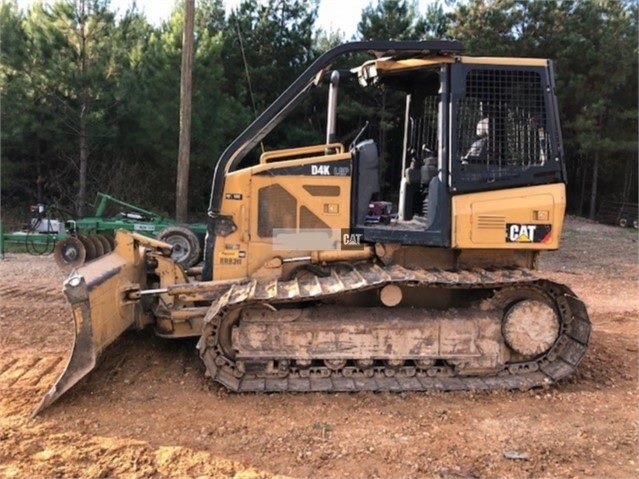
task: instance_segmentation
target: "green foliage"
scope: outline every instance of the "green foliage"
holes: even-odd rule
[[[158,27],[150,24],[134,6],[116,16],[107,0],[59,0],[48,4],[36,3],[22,13],[11,0],[2,0],[0,7],[0,80],[3,208],[52,199],[68,208],[81,202],[81,159],[86,158],[86,199],[94,198],[97,191],[108,192],[126,201],[169,213],[173,209],[177,158],[183,1],[176,1],[172,17]],[[637,37],[637,2],[630,0],[447,0],[426,3],[407,0],[378,0],[363,9],[356,37],[362,39],[388,39],[455,38],[465,43],[468,54],[554,58],[569,178],[569,197],[575,210],[581,210],[585,191],[599,186],[593,197],[613,196],[617,199],[637,198]],[[234,11],[226,12],[223,0],[196,1],[190,191],[190,207],[200,215],[206,210],[214,165],[226,146],[300,74],[317,55],[346,40],[341,32],[316,31],[318,0],[244,0]],[[400,144],[402,111],[394,106],[392,93],[359,88],[343,80],[338,111],[338,137],[348,144],[366,121],[371,121],[367,135],[386,147],[387,172],[396,175],[395,148]],[[317,91],[263,142],[266,149],[323,142],[326,119],[326,91]],[[598,159],[598,179],[593,180],[594,159]]]
[[[407,0],[380,0],[374,7],[372,3],[363,10],[361,19],[358,25],[358,31],[362,39],[367,40],[413,40],[423,38],[426,32],[426,22],[419,15],[416,6],[416,2],[410,2]]]
[[[265,109],[301,72],[315,56],[313,48],[313,27],[317,13],[316,2],[309,0],[267,0],[261,3],[256,0],[245,0],[230,14],[223,39],[222,53],[227,91],[253,107],[256,113]]]
[[[581,213],[584,193],[578,189],[587,182],[594,191],[591,211],[595,207],[594,202],[598,197],[597,186],[601,187],[600,196],[611,196],[621,200],[637,200],[637,73],[638,69],[637,32],[637,2],[622,0],[549,0],[533,2],[525,0],[470,0],[456,5],[449,26],[449,36],[462,40],[470,54],[505,56],[529,56],[554,59],[555,63],[556,87],[564,133],[565,152],[570,179],[569,190],[572,208]]]
[[[288,87],[316,56],[313,40],[313,28],[317,14],[317,0],[245,0],[230,15],[222,36],[222,63],[224,71],[223,87],[225,93],[250,108],[248,115],[251,120],[264,110]],[[306,126],[308,122],[305,111],[299,109],[287,119],[285,124],[267,137],[262,144],[262,148],[271,149],[307,143],[313,135]],[[256,151],[247,161],[254,162],[261,151]],[[246,121],[243,126],[247,126],[251,121]]]

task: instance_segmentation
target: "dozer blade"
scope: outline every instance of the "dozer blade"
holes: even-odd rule
[[[116,246],[114,251],[73,271],[64,284],[63,290],[72,308],[75,330],[75,340],[72,353],[64,371],[33,412],[33,417],[54,402],[94,368],[101,353],[110,344],[132,325],[143,326],[143,312],[139,301],[135,295],[146,283],[145,247],[152,246],[170,253],[170,246],[133,233],[118,231],[116,235]]]

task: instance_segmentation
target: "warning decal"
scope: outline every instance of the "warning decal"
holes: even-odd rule
[[[220,265],[241,265],[243,260],[246,256],[246,252],[232,249],[227,249],[220,252]]]

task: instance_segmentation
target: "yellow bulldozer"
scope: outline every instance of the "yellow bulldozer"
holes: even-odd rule
[[[171,258],[171,245],[130,232],[118,231],[115,251],[74,270],[63,285],[73,311],[76,339],[68,366],[35,411],[52,403],[94,368],[102,351],[128,328],[151,326],[164,338],[199,337],[198,347],[209,377],[234,391],[434,391],[532,388],[549,385],[573,373],[586,352],[591,328],[586,308],[569,288],[535,274],[539,252],[558,249],[565,211],[565,172],[552,62],[546,59],[465,57],[461,43],[453,41],[376,41],[344,43],[320,56],[221,154],[214,171],[203,266],[186,270]],[[369,133],[365,120],[348,147],[337,141],[338,95],[346,81],[349,89],[383,90],[386,102],[401,102],[394,120],[403,140],[390,144]],[[256,164],[246,165],[246,158],[310,93],[326,89],[326,140],[319,144],[262,152]],[[382,165],[394,164],[397,174],[391,185]]]

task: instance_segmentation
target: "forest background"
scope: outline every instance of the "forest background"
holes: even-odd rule
[[[553,58],[568,177],[568,208],[571,213],[593,217],[602,199],[637,202],[638,136],[638,5],[634,0],[450,0],[428,2],[425,9],[408,0],[380,0],[363,9],[355,36],[346,39],[342,32],[326,32],[317,26],[318,0],[244,0],[235,8],[227,12],[221,0],[196,0],[189,208],[192,220],[202,221],[207,209],[213,170],[222,150],[318,56],[331,47],[349,40],[374,40],[455,39],[463,42],[469,55]],[[174,214],[179,124],[180,69],[184,15],[183,2],[177,2],[168,21],[153,26],[134,6],[116,15],[108,0],[59,0],[51,4],[36,3],[23,12],[14,1],[3,0],[0,9],[1,208],[5,225],[24,215],[28,205],[38,202],[52,203],[74,215],[90,214],[93,199],[98,191],[168,215]],[[380,110],[379,99],[369,94],[343,98],[339,111],[338,138],[347,145],[362,125],[376,115],[371,132],[379,142],[392,141],[393,128],[388,121],[396,112]],[[326,114],[314,95],[274,134],[269,135],[262,146],[266,150],[323,142]],[[393,159],[385,157],[387,175],[398,171]],[[86,182],[82,192],[80,186],[83,175]]]

